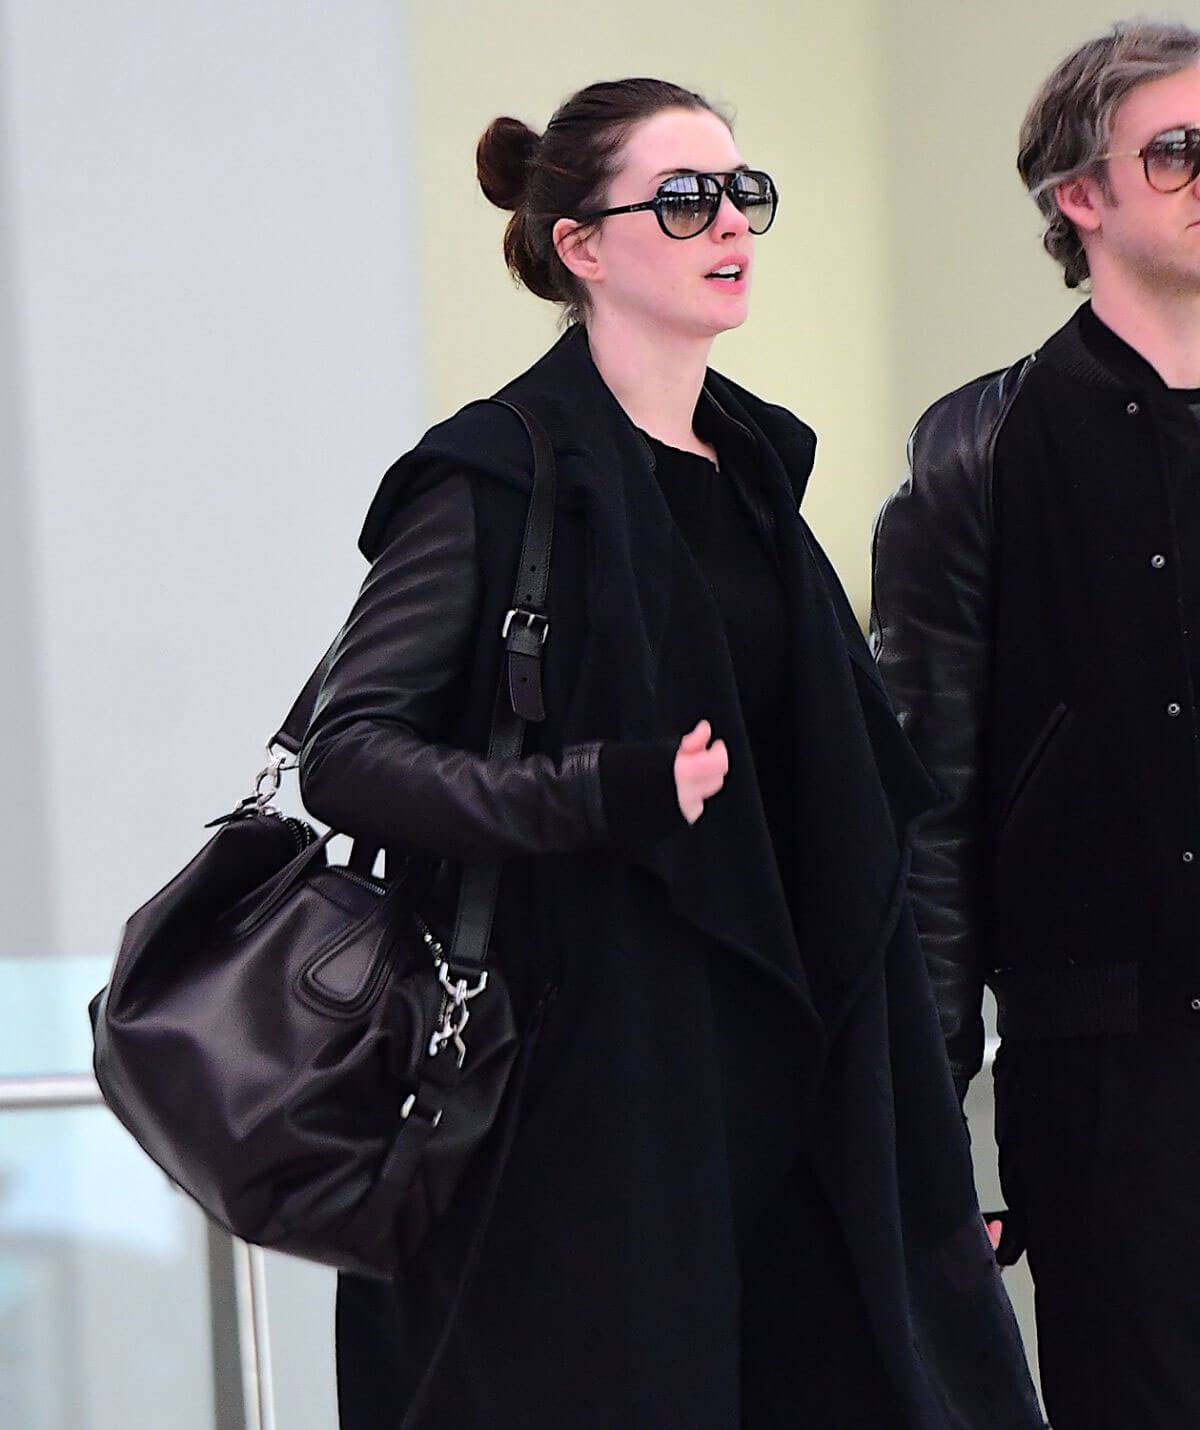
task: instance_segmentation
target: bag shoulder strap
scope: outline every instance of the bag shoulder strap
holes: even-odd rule
[[[500,634],[507,652],[503,673],[512,710],[524,720],[544,720],[541,680],[541,652],[550,628],[545,609],[552,549],[557,477],[553,449],[545,430],[530,411],[503,398],[484,399],[515,413],[527,432],[534,456],[533,480],[513,601]],[[306,682],[268,746],[278,746],[294,756],[298,754],[315,710],[318,694],[333,660],[338,642],[336,637]]]
[[[546,608],[553,541],[557,478],[553,448],[542,426],[528,409],[503,399],[486,399],[510,410],[521,422],[530,440],[534,458],[533,479],[512,603],[499,634],[505,649],[495,698],[487,753],[489,759],[513,758],[521,753],[527,722],[545,719],[542,682],[542,658],[550,626]],[[470,862],[464,867],[455,928],[447,961],[451,970],[478,976],[486,960],[502,864],[500,860]],[[270,744],[297,755],[313,716],[320,688],[332,663],[337,644],[336,638],[312,673]]]

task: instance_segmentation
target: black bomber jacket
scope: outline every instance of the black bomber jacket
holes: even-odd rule
[[[1200,793],[1195,702],[1187,651],[1186,551],[1180,549],[1169,427],[1181,409],[1152,368],[1140,360],[1118,372],[1099,362],[1081,337],[1082,309],[1034,355],[951,393],[920,418],[909,444],[910,473],[879,515],[873,551],[872,644],[905,732],[947,799],[917,830],[911,879],[913,903],[959,1093],[982,1064],[982,988],[996,991],[1001,1036],[1035,1038],[1122,1032],[1200,1022]]]

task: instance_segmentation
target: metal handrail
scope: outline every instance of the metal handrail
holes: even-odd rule
[[[103,1100],[95,1078],[88,1073],[24,1076],[0,1076],[0,1111],[77,1107],[99,1105]]]

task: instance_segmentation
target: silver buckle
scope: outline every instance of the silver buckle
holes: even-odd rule
[[[548,619],[545,615],[519,607],[508,610],[501,631],[501,639],[507,639],[514,618],[522,618],[531,630],[540,623],[540,643],[544,644],[547,638],[550,624]]]

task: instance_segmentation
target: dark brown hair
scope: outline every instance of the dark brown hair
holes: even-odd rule
[[[632,127],[666,109],[708,110],[729,124],[730,120],[700,95],[671,83],[648,77],[593,84],[572,95],[557,109],[541,137],[521,121],[507,116],[495,119],[480,138],[476,151],[477,175],[484,195],[500,208],[513,211],[504,236],[504,258],[514,277],[536,295],[565,305],[569,321],[582,321],[587,302],[585,286],[565,267],[554,248],[552,233],[556,220],[602,206],[606,187],[616,172],[619,152]]]
[[[1200,33],[1183,25],[1137,22],[1115,25],[1111,31],[1078,47],[1057,66],[1032,101],[1021,127],[1017,165],[1022,180],[1047,221],[1042,243],[1051,256],[1063,265],[1065,286],[1076,288],[1089,276],[1088,261],[1077,229],[1058,207],[1054,191],[1062,183],[1092,172],[1110,194],[1103,155],[1110,149],[1116,110],[1132,90],[1143,83],[1177,73],[1200,60]]]

